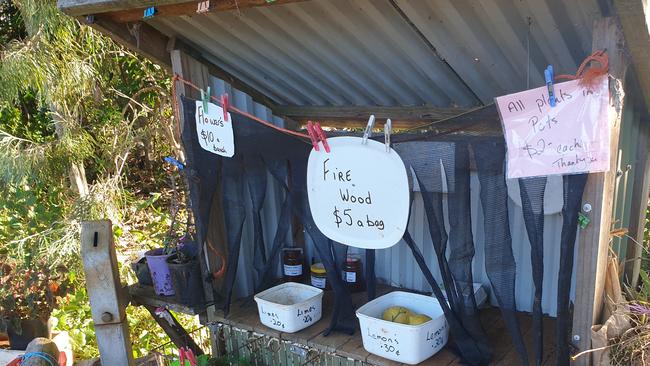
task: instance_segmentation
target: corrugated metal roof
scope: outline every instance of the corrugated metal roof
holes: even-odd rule
[[[574,72],[581,60],[591,52],[591,27],[593,20],[600,16],[597,0],[480,0],[321,0],[200,15],[152,18],[148,22],[168,35],[173,35],[194,45],[208,59],[267,95],[279,104],[310,105],[370,105],[393,106],[401,105],[468,106],[491,102],[493,97],[524,89],[527,83],[528,45],[530,50],[530,86],[543,84],[542,71],[548,63],[553,63],[557,72]]]

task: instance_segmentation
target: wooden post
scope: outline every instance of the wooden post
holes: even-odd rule
[[[627,261],[625,268],[625,280],[631,286],[635,288],[638,282],[644,243],[643,243],[646,214],[650,192],[650,121],[645,113],[641,117],[639,129],[639,143],[636,156],[636,164],[632,167],[635,171],[635,178],[632,193],[632,203],[629,228],[629,235],[626,255]]]
[[[591,326],[599,321],[602,308],[605,272],[609,245],[616,171],[621,115],[623,110],[625,73],[627,69],[628,63],[622,30],[617,18],[610,17],[596,20],[594,24],[592,49],[597,50],[606,49],[609,57],[610,88],[610,102],[609,119],[611,128],[610,159],[610,170],[605,173],[594,173],[589,175],[583,198],[583,204],[589,203],[593,209],[589,214],[591,221],[587,228],[580,230],[576,272],[576,296],[574,305],[572,341],[580,352],[591,348]],[[578,358],[575,362],[576,365],[590,365],[589,355]]]
[[[88,293],[102,365],[134,365],[133,355],[125,310],[126,306],[119,277],[116,255],[113,240],[112,226],[109,220],[101,221],[86,221],[82,223],[81,236],[81,251]]]

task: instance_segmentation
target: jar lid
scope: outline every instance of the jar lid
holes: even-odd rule
[[[346,258],[346,263],[350,263],[351,264],[355,263],[360,262],[360,258],[356,255],[348,255]]]
[[[312,272],[316,274],[326,274],[326,271],[323,264],[321,263],[315,263],[310,267]]]

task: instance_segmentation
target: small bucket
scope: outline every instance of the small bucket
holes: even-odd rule
[[[154,291],[157,295],[168,296],[173,296],[175,293],[169,268],[167,262],[167,258],[172,254],[164,254],[164,249],[160,248],[152,250],[145,253],[145,257],[147,258],[147,264],[151,273],[152,282],[153,282]]]

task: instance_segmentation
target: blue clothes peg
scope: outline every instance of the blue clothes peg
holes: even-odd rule
[[[157,9],[154,7],[149,7],[144,10],[143,18],[146,19],[154,17],[157,12]]]
[[[556,103],[556,99],[555,97],[553,81],[554,81],[554,72],[553,67],[552,65],[548,65],[544,72],[545,80],[548,91],[549,97],[549,103],[551,107],[555,107]]]
[[[164,158],[164,161],[172,165],[176,166],[179,170],[183,170],[185,168],[184,164],[183,164],[176,159],[170,156],[168,156]]]

